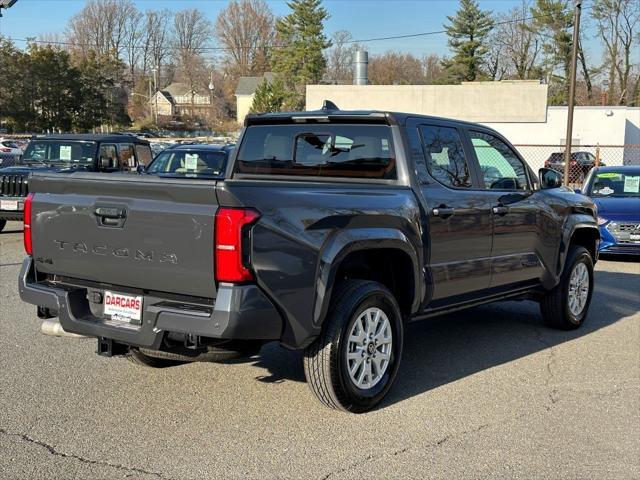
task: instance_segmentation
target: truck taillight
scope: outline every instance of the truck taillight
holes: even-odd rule
[[[32,204],[33,195],[31,192],[26,198],[24,204],[24,219],[23,234],[24,248],[27,255],[32,256]]]
[[[242,234],[248,231],[248,227],[256,221],[261,216],[256,210],[248,208],[221,208],[216,212],[215,223],[215,274],[217,282],[245,282],[253,280],[253,274],[248,267],[247,252],[243,252],[243,238],[247,238]]]

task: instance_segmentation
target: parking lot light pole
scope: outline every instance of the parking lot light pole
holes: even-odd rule
[[[580,22],[582,0],[575,0],[575,6],[573,24],[573,39],[571,65],[568,105],[567,129],[566,134],[564,174],[564,184],[568,186],[569,182],[572,139],[573,119],[575,99],[576,73]]]

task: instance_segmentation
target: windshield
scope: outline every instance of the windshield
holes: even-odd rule
[[[79,141],[47,140],[31,140],[23,156],[23,162],[54,163],[63,163],[87,165],[92,164],[95,157],[96,147],[96,142]]]
[[[390,128],[385,125],[309,124],[307,125],[274,125],[249,127],[245,132],[236,163],[236,172],[246,174],[323,176],[328,177],[349,177],[391,179],[396,179],[396,165]]]
[[[166,150],[160,153],[147,168],[146,172],[156,174],[170,174],[181,175],[190,177],[195,176],[211,177],[212,176],[218,177],[223,173],[226,166],[227,152],[222,150]]]
[[[590,196],[595,198],[618,197],[640,197],[640,170],[625,173],[619,172],[596,172],[590,182],[585,193]]]
[[[18,149],[20,148],[15,142],[9,141],[0,141],[0,146],[2,146],[8,148]]]

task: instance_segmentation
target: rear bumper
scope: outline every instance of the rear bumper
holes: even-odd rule
[[[47,308],[58,315],[61,325],[65,331],[90,336],[107,338],[129,345],[160,349],[165,332],[178,332],[219,339],[248,340],[279,340],[282,332],[282,318],[277,310],[257,286],[221,284],[214,305],[199,305],[153,296],[144,296],[142,322],[140,326],[106,323],[103,319],[92,314],[86,288],[47,283],[37,281],[32,257],[28,257],[23,263],[19,279],[19,291],[22,301]]]
[[[23,221],[24,216],[22,211],[4,211],[0,210],[0,220],[13,221]]]
[[[23,213],[24,203],[25,197],[17,197],[1,196],[0,200],[7,201],[17,201],[18,210],[3,210],[0,205],[0,220],[15,221],[23,221]]]

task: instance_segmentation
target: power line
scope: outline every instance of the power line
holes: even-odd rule
[[[422,37],[448,33],[446,29],[432,31],[410,34],[396,35],[349,40],[341,43],[344,44],[355,44]],[[12,41],[19,42],[54,45],[77,47],[96,48],[96,45],[66,41],[44,40],[4,37]],[[493,27],[497,26],[518,23],[523,23],[532,20],[540,19],[554,16],[554,14],[549,14],[545,15],[533,15],[516,19],[494,22]],[[235,49],[246,49],[261,48],[276,49],[288,47],[288,45],[269,44],[271,45],[236,46]],[[226,47],[205,47],[194,48],[194,53],[202,53],[208,51],[232,51],[233,49]],[[142,49],[151,49],[142,45],[122,44],[119,46],[124,49],[131,49],[129,48]],[[166,50],[183,50],[181,46],[169,46],[163,48]],[[582,11],[592,8],[593,6],[582,7]],[[572,13],[570,11],[563,11],[562,14]]]

